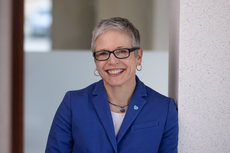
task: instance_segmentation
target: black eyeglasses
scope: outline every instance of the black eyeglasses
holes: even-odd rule
[[[99,61],[104,61],[109,59],[110,58],[110,54],[113,53],[116,58],[120,59],[124,59],[129,57],[130,56],[130,52],[132,52],[140,48],[135,47],[137,48],[130,48],[132,49],[127,48],[123,48],[117,49],[113,51],[103,50],[94,52],[93,54],[95,59]]]

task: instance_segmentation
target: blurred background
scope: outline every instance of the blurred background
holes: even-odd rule
[[[168,94],[168,36],[168,0],[119,0],[115,1],[111,0],[53,0],[25,0],[24,20],[24,49],[25,53],[24,96],[24,153],[39,153],[44,152],[49,131],[54,115],[65,93],[69,90],[75,90],[83,88],[102,78],[94,76],[93,72],[95,68],[94,62],[90,48],[91,40],[91,33],[94,27],[97,23],[99,19],[118,16],[127,18],[139,29],[141,36],[141,45],[144,50],[143,61],[143,70],[136,73],[144,83],[157,91],[167,96]]]
[[[51,51],[52,45],[51,47],[52,42],[51,39],[52,21],[53,17],[52,16],[52,1],[50,0],[26,0],[24,4],[24,15],[25,19],[24,24],[24,37],[25,35],[24,44],[24,50],[27,52],[31,52],[35,51],[42,52],[46,52]]]

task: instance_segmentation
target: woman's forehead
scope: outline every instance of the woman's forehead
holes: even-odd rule
[[[98,47],[102,48],[100,47],[110,47],[115,46],[119,47],[122,46],[131,47],[132,45],[131,46],[131,41],[130,37],[127,33],[123,31],[114,30],[110,30],[108,31],[107,31],[99,36],[95,42],[95,48],[97,49]]]

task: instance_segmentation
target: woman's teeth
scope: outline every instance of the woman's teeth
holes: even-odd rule
[[[111,74],[118,74],[122,72],[124,70],[109,70],[108,73]]]

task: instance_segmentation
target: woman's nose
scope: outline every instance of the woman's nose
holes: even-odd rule
[[[108,60],[109,64],[116,64],[118,60],[114,55],[115,54],[111,53],[109,59]]]

